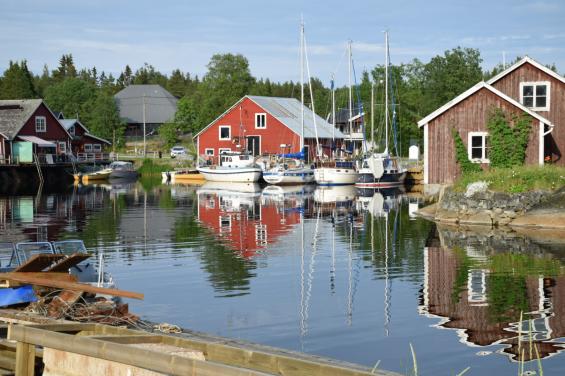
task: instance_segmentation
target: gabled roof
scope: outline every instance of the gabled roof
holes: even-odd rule
[[[116,94],[114,97],[120,113],[120,117],[128,123],[143,123],[143,108],[145,102],[145,119],[146,123],[154,123],[161,124],[173,119],[176,112],[178,99],[171,94],[159,85],[129,85]]]
[[[68,132],[70,128],[76,124],[83,128],[85,132],[84,135],[89,137],[100,141],[109,145],[112,143],[104,139],[91,134],[90,134],[88,129],[77,119],[61,119],[59,121],[64,128],[65,128]]]
[[[336,124],[347,124],[349,121],[349,108],[339,108],[336,112]],[[352,108],[352,114],[351,121],[355,121],[366,114],[360,112],[360,108],[354,108],[356,107]],[[327,121],[330,123],[333,123],[332,114],[330,113],[327,117]]]
[[[482,89],[486,89],[525,112],[531,116],[552,127],[554,126],[552,122],[539,114],[526,107],[517,101],[498,90],[484,81],[481,81],[446,104],[422,119],[417,123],[420,128],[425,125],[435,118]]]
[[[84,129],[84,131],[88,133],[89,132],[87,128],[77,119],[60,119],[59,121],[61,124],[67,131],[76,124],[77,124]]]
[[[18,133],[28,120],[42,103],[42,99],[27,99],[25,100],[0,100],[0,133],[8,139],[14,139]]]
[[[487,81],[487,83],[491,85],[500,79],[518,68],[526,63],[529,63],[535,67],[556,79],[564,83],[565,83],[565,77],[562,76],[531,58],[527,56],[522,59],[504,70],[498,74]]]
[[[247,98],[254,102],[265,111],[291,130],[299,136],[301,133],[301,110],[302,104],[295,98],[268,97],[264,96],[251,96],[249,95],[242,98],[194,136],[196,138],[243,101]],[[315,113],[317,133],[319,138],[330,138],[334,137],[340,139],[345,138],[345,135]],[[316,138],[316,130],[314,126],[313,113],[310,108],[304,105],[304,138]]]

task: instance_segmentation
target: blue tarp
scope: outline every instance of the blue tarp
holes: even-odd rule
[[[0,289],[0,307],[8,306],[16,304],[33,302],[37,301],[37,297],[31,285],[26,285],[21,287],[11,288],[4,288]]]

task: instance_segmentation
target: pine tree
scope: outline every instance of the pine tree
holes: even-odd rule
[[[27,67],[27,62],[24,60],[19,63],[10,61],[9,68],[5,71],[1,81],[0,90],[0,99],[23,99],[36,98],[37,96],[34,85],[32,76]]]

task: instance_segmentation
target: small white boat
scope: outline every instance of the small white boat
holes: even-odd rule
[[[216,166],[202,166],[197,168],[197,169],[207,181],[232,182],[256,182],[261,178],[262,172],[260,167],[256,165],[252,156],[248,154],[229,152],[231,153],[224,153],[220,155],[220,165]]]
[[[268,184],[285,185],[307,184],[314,181],[314,171],[312,168],[303,166],[299,159],[292,162],[297,167],[292,167],[287,163],[278,164],[274,167],[263,172],[263,178]]]
[[[111,169],[111,172],[109,176],[110,179],[129,179],[133,180],[138,178],[139,174],[135,169],[133,163],[124,161],[115,161],[110,164],[109,169]]]
[[[323,162],[314,171],[315,180],[318,185],[325,185],[329,186],[338,185],[352,185],[356,182],[358,175],[353,161],[334,161],[330,162]]]

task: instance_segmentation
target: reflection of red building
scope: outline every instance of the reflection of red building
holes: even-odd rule
[[[540,277],[526,277],[524,291],[528,308],[525,313],[521,330],[518,322],[498,321],[493,319],[493,311],[488,308],[493,302],[489,302],[489,271],[484,269],[465,268],[455,251],[440,247],[427,247],[424,251],[425,278],[420,312],[427,316],[441,319],[437,327],[456,330],[461,342],[471,346],[486,346],[496,344],[505,346],[503,351],[516,360],[518,352],[518,332],[522,331],[522,349],[528,341],[528,319],[532,320],[533,340],[542,358],[549,356],[563,350],[564,344],[551,341],[557,338],[565,337],[565,277],[548,278]],[[531,354],[527,351],[523,356],[526,361],[537,357],[535,353]],[[508,312],[509,316],[519,316],[519,312]],[[463,273],[466,278],[461,278]]]
[[[266,201],[252,195],[248,196],[244,194],[232,193],[228,194],[220,193],[207,193],[199,192],[198,197],[198,217],[199,221],[214,232],[222,242],[232,249],[239,251],[244,258],[253,257],[259,251],[267,249],[269,244],[273,244],[279,237],[291,231],[292,227],[300,222],[300,215],[298,211],[288,210],[289,203],[278,205],[273,201]]]

